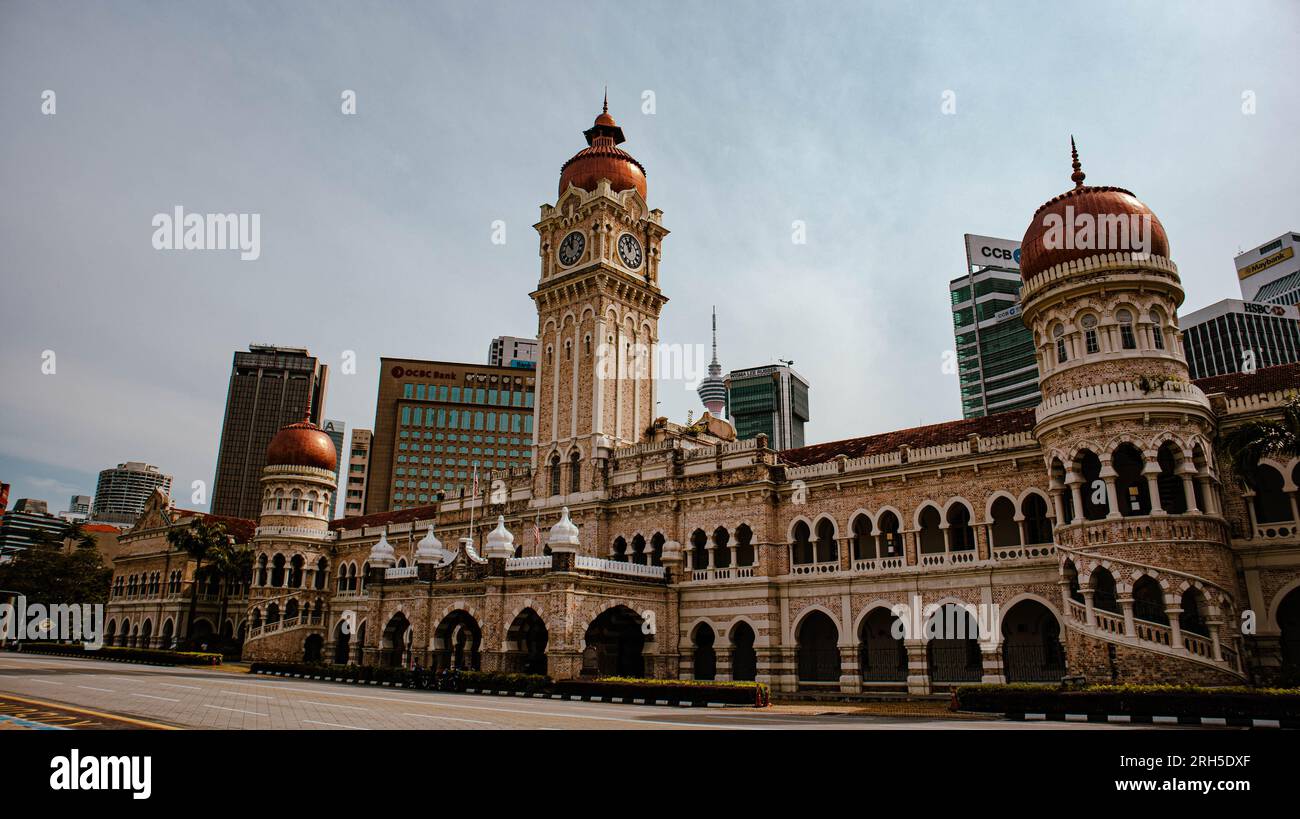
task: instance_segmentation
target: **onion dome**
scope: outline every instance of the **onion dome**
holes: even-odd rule
[[[419,541],[413,557],[416,564],[424,564],[428,563],[439,564],[446,562],[448,552],[434,534],[433,526],[429,525],[426,536]]]
[[[1084,186],[1085,178],[1074,142],[1071,137],[1074,188],[1044,203],[1036,212],[1022,239],[1020,265],[1022,278],[1028,279],[1056,265],[1101,254],[1123,252],[1144,252],[1157,256],[1169,258],[1169,242],[1163,226],[1152,210],[1126,189],[1107,186]]]
[[[497,527],[488,534],[484,551],[484,556],[489,559],[499,558],[504,559],[514,557],[514,537],[505,526],[503,516],[499,516]]]
[[[716,417],[723,417],[727,396],[726,381],[721,375],[722,369],[718,359],[717,351],[716,308],[713,309],[712,328],[713,357],[708,369],[708,376],[702,379],[697,391],[700,398],[710,414]]]
[[[664,543],[662,548],[661,559],[661,563],[668,565],[678,564],[683,562],[685,557],[683,549],[681,545],[678,541],[672,540]]]
[[[615,146],[625,141],[623,131],[608,113],[607,96],[601,114],[597,116],[592,127],[583,132],[589,146],[579,152],[562,165],[558,194],[563,194],[571,184],[586,191],[595,191],[600,179],[609,179],[612,191],[619,192],[635,187],[644,199],[647,193],[645,170],[643,166],[629,154]]]
[[[384,530],[379,541],[376,542],[369,553],[368,560],[372,566],[386,568],[391,567],[396,563],[395,552],[391,544],[387,541],[386,534],[386,530]]]
[[[320,428],[305,418],[303,421],[287,425],[281,428],[272,439],[266,451],[266,466],[303,466],[317,468],[332,472],[336,469],[337,455],[333,442]]]
[[[563,552],[569,552],[576,553],[580,545],[579,528],[571,521],[568,507],[564,506],[561,518],[550,530],[547,544],[552,553]]]

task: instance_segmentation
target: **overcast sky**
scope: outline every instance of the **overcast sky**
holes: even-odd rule
[[[1189,297],[1183,312],[1238,294],[1232,255],[1299,226],[1297,157],[1300,3],[1267,3],[793,3],[22,3],[0,2],[0,328],[0,480],[61,510],[72,492],[92,494],[97,470],[128,460],[147,460],[175,476],[178,502],[188,507],[191,481],[212,481],[232,352],[255,341],[307,347],[332,366],[326,416],[372,427],[380,355],[483,362],[493,335],[534,335],[538,205],[554,201],[560,165],[582,146],[605,86],[629,151],[647,167],[650,205],[665,212],[663,341],[707,344],[710,306],[718,305],[721,362],[727,370],[788,358],[811,383],[810,444],[960,417],[957,380],[940,369],[953,340],[947,282],[964,271],[963,232],[1020,238],[1037,205],[1069,187],[1068,135],[1076,135],[1089,183],[1127,186],[1162,218]],[[187,211],[261,214],[261,258],[242,262],[237,252],[154,250],[152,218],[179,205]],[[700,403],[680,382],[661,384],[661,413],[680,420]],[[357,92],[357,115],[340,113],[342,90]],[[357,352],[357,374],[338,372],[344,350]],[[505,221],[506,244],[492,244],[493,220]],[[806,223],[807,244],[791,242],[793,221]],[[43,91],[55,91],[55,115],[42,114]],[[55,374],[42,374],[43,351],[55,351]],[[942,113],[945,92],[955,93],[956,114]],[[1255,114],[1242,114],[1243,92],[1253,92]],[[644,91],[654,92],[654,113],[642,113]]]

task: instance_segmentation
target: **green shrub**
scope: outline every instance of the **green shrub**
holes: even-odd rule
[[[1049,685],[1010,684],[993,686],[962,686],[953,691],[952,710],[1010,713],[1034,713],[1123,714],[1135,716],[1208,717],[1300,720],[1300,690],[1239,687],[1216,688],[1170,685],[1102,685],[1079,688],[1063,688]]]
[[[556,693],[607,698],[619,697],[626,699],[665,700],[669,702],[718,703],[764,707],[770,704],[770,691],[766,685],[754,682],[607,677],[590,680],[578,679],[556,681],[555,688]]]
[[[26,653],[138,662],[161,665],[202,665],[213,666],[222,664],[222,654],[207,652],[191,652],[111,646],[104,646],[97,650],[87,650],[81,644],[71,643],[51,643],[25,642],[21,650]]]

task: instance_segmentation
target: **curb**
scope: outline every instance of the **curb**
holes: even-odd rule
[[[735,703],[706,702],[639,698],[612,697],[606,698],[601,695],[583,695],[517,691],[466,688],[462,693],[489,696],[506,696],[601,703],[606,702],[617,704],[712,708],[756,708],[757,706]],[[389,682],[368,681],[306,675],[287,672],[256,671],[251,672],[259,675],[310,679],[331,682],[358,684],[381,685],[387,687],[398,687]]]
[[[1004,713],[1005,718],[1015,721],[1041,721],[1188,726],[1300,729],[1300,721],[1235,717],[1168,716],[1150,715],[1052,713],[1013,713]]]

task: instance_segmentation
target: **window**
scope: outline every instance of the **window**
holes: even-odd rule
[[[1121,344],[1123,349],[1136,349],[1136,340],[1133,328],[1133,316],[1132,312],[1126,309],[1122,309],[1117,312],[1116,316],[1119,323],[1121,336]]]
[[[580,491],[581,479],[580,452],[574,451],[570,457],[570,493],[576,493]]]
[[[1057,324],[1054,328],[1052,333],[1055,340],[1057,359],[1057,363],[1062,363],[1066,362],[1068,358],[1064,336],[1064,329],[1061,324]]]
[[[1085,348],[1087,354],[1094,354],[1100,351],[1096,329],[1098,322],[1097,318],[1091,315],[1087,315],[1082,318],[1081,323],[1085,331]]]
[[[1164,350],[1165,346],[1162,325],[1162,320],[1159,312],[1153,308],[1149,314],[1153,325],[1152,330],[1154,347],[1159,350]]]

